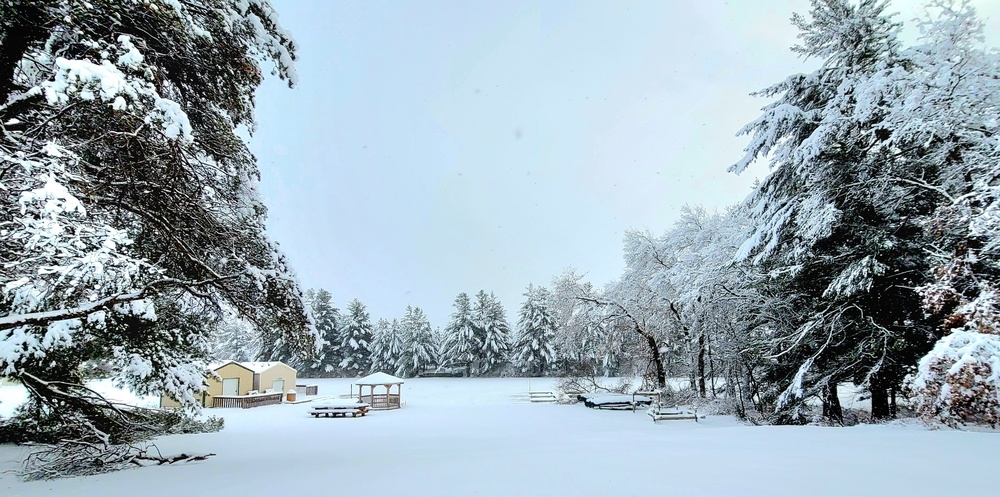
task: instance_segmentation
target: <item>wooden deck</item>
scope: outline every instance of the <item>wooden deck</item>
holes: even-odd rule
[[[212,408],[250,408],[268,405],[280,404],[284,395],[283,393],[239,396],[215,396],[212,400]]]

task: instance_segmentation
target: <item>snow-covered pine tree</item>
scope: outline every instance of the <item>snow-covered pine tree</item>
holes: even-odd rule
[[[439,370],[448,363],[445,355],[446,350],[445,345],[447,338],[444,331],[441,327],[433,328],[432,335],[433,353],[438,371]]]
[[[474,368],[478,361],[479,353],[482,349],[482,345],[478,338],[474,324],[471,305],[469,297],[466,293],[459,293],[454,302],[454,310],[444,331],[445,337],[443,344],[442,365],[453,367],[463,367],[467,376],[478,373]]]
[[[382,353],[387,349],[391,324],[388,320],[384,318],[378,319],[373,327],[372,337],[372,341],[370,345],[370,367],[369,372],[388,371],[395,371],[395,366],[389,367]]]
[[[511,350],[511,361],[514,367],[533,376],[540,376],[546,374],[554,361],[554,349],[552,343],[554,339],[556,322],[555,317],[549,307],[549,294],[547,289],[543,287],[534,287],[530,283],[524,295],[526,299],[519,312],[518,333]]]
[[[490,295],[481,289],[476,295],[472,308],[472,329],[475,342],[479,344],[479,348],[475,350],[475,361],[471,369],[478,374],[482,374],[486,371],[485,360],[486,349],[485,344],[486,332],[484,325],[487,313],[490,307]]]
[[[929,272],[921,221],[934,208],[936,192],[917,185],[926,181],[934,182],[940,172],[932,165],[909,158],[920,153],[899,144],[891,114],[911,96],[904,90],[913,62],[896,41],[899,25],[883,13],[887,5],[881,1],[813,0],[810,20],[796,14],[792,21],[800,28],[802,44],[793,49],[802,55],[822,60],[822,67],[809,74],[793,76],[758,94],[777,98],[764,109],[764,114],[741,131],[752,136],[745,155],[730,171],[740,172],[760,156],[769,157],[771,172],[747,201],[757,229],[740,248],[739,257],[761,264],[771,274],[765,292],[788,297],[783,303],[794,313],[768,323],[773,331],[760,342],[774,362],[765,383],[775,386],[776,422],[798,422],[804,418],[799,408],[807,397],[819,397],[829,417],[840,418],[837,384],[850,380],[870,390],[873,418],[882,419],[893,415],[893,401],[905,375],[933,342],[935,324],[924,317],[915,288],[925,282]]]
[[[394,319],[390,322],[384,319],[380,319],[376,326],[373,338],[372,359],[372,372],[380,371],[394,374],[403,362],[405,338],[399,319]]]
[[[371,366],[372,325],[365,305],[355,298],[348,305],[340,332],[340,349],[342,358],[340,364],[341,370],[347,375],[357,375],[368,371]]]
[[[330,291],[320,288],[315,290],[310,289],[307,293],[307,301],[310,292],[312,292],[312,298],[309,306],[316,329],[323,341],[322,347],[317,353],[314,359],[309,365],[308,370],[323,375],[327,375],[337,371],[341,358],[340,330],[344,320],[339,310],[334,304]]]
[[[436,349],[431,326],[424,312],[418,307],[407,306],[405,313],[400,325],[403,342],[402,350],[395,374],[402,377],[413,377],[424,371],[432,368],[437,364]]]
[[[85,390],[53,385],[52,380],[79,384],[78,364],[95,359],[112,365],[117,380],[144,394],[164,392],[191,406],[202,384],[208,333],[224,304],[297,349],[311,349],[315,338],[303,306],[301,293],[283,255],[264,233],[265,209],[256,186],[259,176],[254,157],[235,130],[253,128],[254,92],[263,79],[261,64],[273,65],[272,73],[294,84],[294,42],[278,24],[275,12],[266,0],[138,1],[12,0],[0,7],[0,164],[0,338],[0,374],[20,379],[41,411],[60,413],[52,422],[106,440],[104,429],[120,429],[118,414]]]
[[[511,331],[510,326],[506,318],[506,312],[502,305],[493,293],[487,294],[481,290],[477,295],[477,299],[473,309],[473,325],[478,339],[483,346],[480,350],[478,360],[480,372],[484,374],[497,373],[509,363],[509,343]]]
[[[259,358],[261,346],[259,333],[253,325],[241,319],[235,318],[223,320],[216,325],[211,341],[209,357],[215,361],[233,360],[238,361],[253,361]]]

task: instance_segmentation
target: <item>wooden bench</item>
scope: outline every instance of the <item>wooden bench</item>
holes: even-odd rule
[[[666,420],[694,420],[698,423],[698,418],[697,411],[683,406],[655,406],[647,411],[652,418],[654,422]]]
[[[349,414],[353,417],[363,416],[366,415],[369,407],[366,403],[344,403],[342,404],[336,404],[316,405],[310,410],[309,414],[315,418],[324,417],[345,417]]]

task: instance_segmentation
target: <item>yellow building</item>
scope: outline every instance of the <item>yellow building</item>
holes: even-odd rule
[[[265,392],[282,393],[295,388],[296,370],[280,362],[245,362],[227,361],[219,364],[209,366],[214,375],[206,377],[203,391],[196,395],[203,407],[212,407],[215,403],[215,397],[231,397],[248,396],[252,391],[261,393]],[[180,407],[180,403],[167,395],[162,395],[160,401],[160,407]]]
[[[276,393],[283,393],[295,388],[296,378],[296,370],[281,362],[277,361],[271,362],[245,362],[240,364],[250,369],[254,372],[253,383],[253,390],[257,390],[261,392],[268,391]]]

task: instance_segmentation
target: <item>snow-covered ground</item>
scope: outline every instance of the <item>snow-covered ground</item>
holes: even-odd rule
[[[1000,447],[1000,434],[927,430],[916,424],[894,424],[848,428],[743,426],[731,417],[710,417],[697,424],[692,421],[653,422],[643,413],[589,410],[581,405],[529,404],[516,399],[529,388],[527,379],[473,379],[429,378],[407,380],[401,393],[406,406],[396,411],[375,411],[363,418],[311,418],[308,403],[210,411],[225,416],[227,428],[221,433],[164,437],[156,443],[164,454],[207,452],[218,454],[204,462],[132,470],[93,477],[25,483],[12,474],[24,452],[22,448],[0,445],[0,495],[5,497],[66,496],[91,497],[349,495],[464,496],[598,495],[783,496],[901,495],[909,496],[994,495],[1000,485],[995,466]],[[307,380],[319,385],[319,398],[349,392],[350,379]],[[19,387],[0,387],[5,412]],[[550,390],[553,380],[531,379],[531,390]]]

